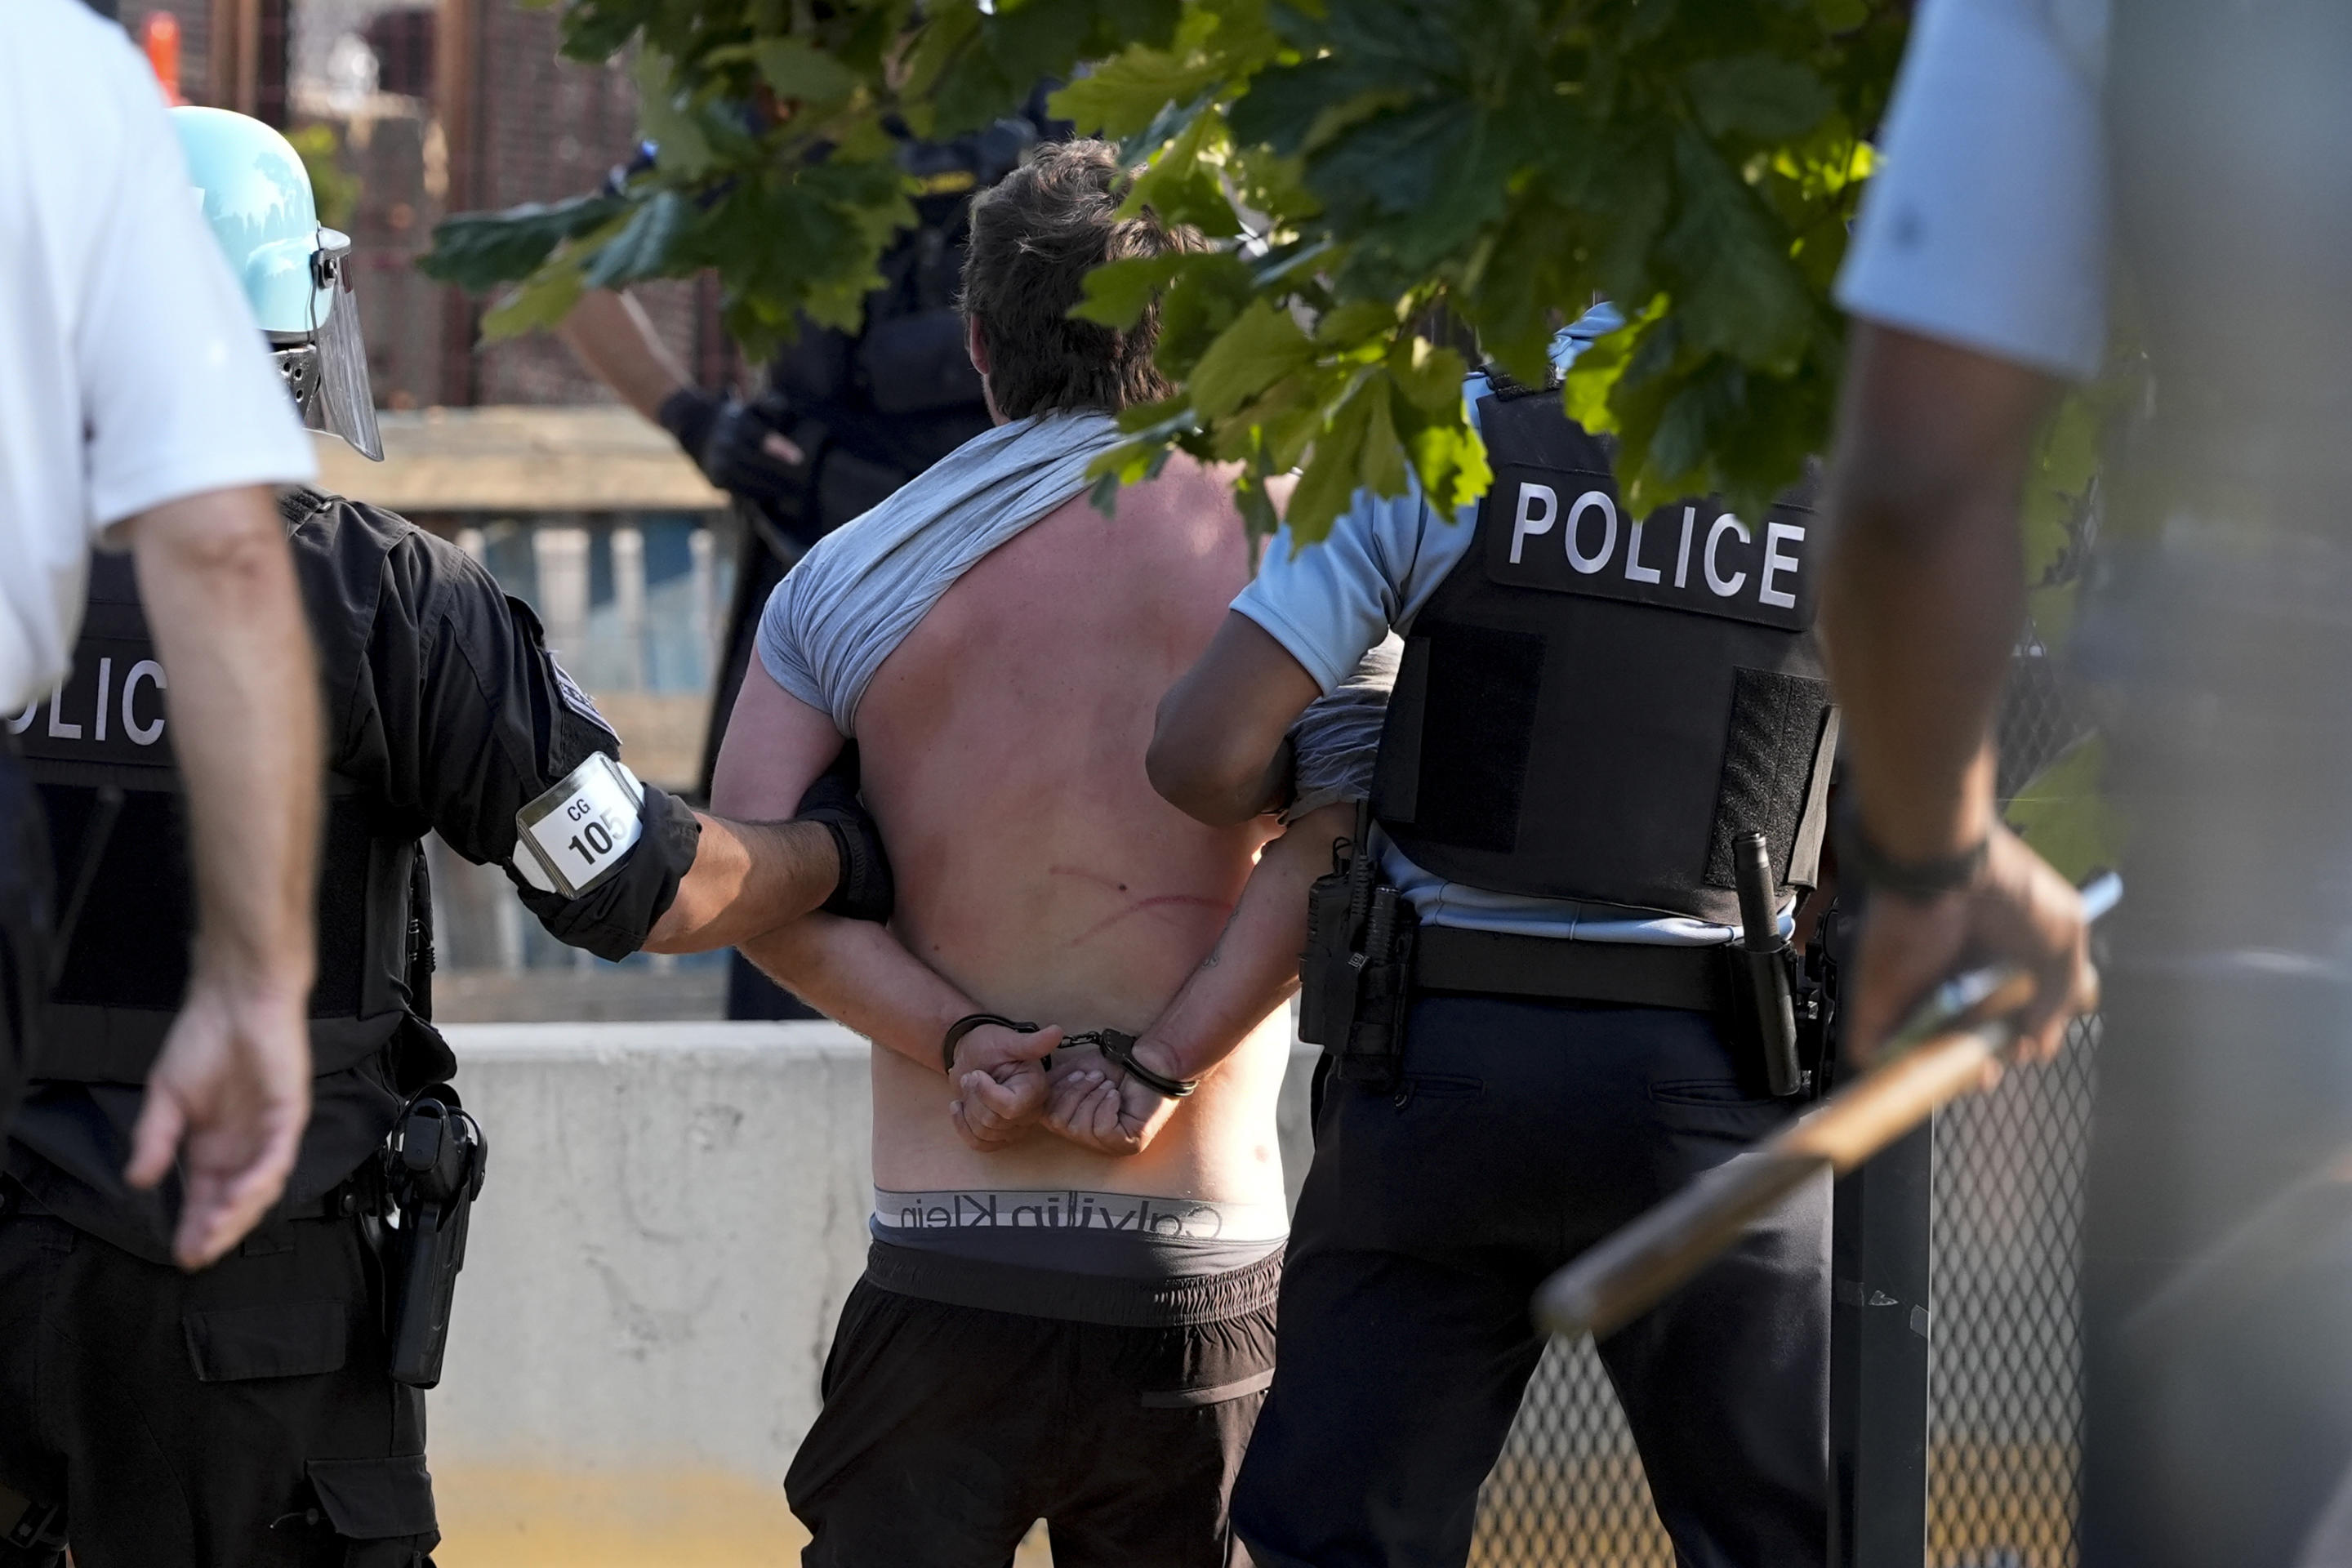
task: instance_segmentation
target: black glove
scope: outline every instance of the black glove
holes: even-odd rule
[[[766,448],[767,438],[782,434],[788,413],[781,400],[770,395],[750,405],[732,398],[720,399],[690,387],[681,387],[662,403],[657,417],[712,484],[782,520],[796,518],[802,509],[807,483],[807,462],[787,462]]]
[[[834,837],[841,865],[840,881],[821,909],[846,918],[881,922],[887,920],[895,909],[895,881],[877,826],[858,798],[860,772],[856,743],[848,742],[832,766],[811,784],[799,803],[795,820],[822,822]]]

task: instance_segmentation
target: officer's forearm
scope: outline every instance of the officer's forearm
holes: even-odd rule
[[[320,807],[320,718],[312,649],[282,526],[268,490],[257,487],[205,493],[161,506],[135,520],[131,539],[140,591],[165,670],[172,742],[187,792],[191,850],[197,898],[198,963],[262,989],[307,994],[313,968],[313,894]]]
[[[648,420],[656,420],[661,405],[672,393],[691,384],[688,371],[656,331],[640,304],[626,293],[593,289],[585,292],[558,329],[559,335],[589,369]]]
[[[1962,852],[1982,838],[1993,816],[1990,726],[2024,605],[2018,502],[2033,435],[2049,400],[2048,383],[2032,371],[1866,323],[1857,328],[1828,504],[1835,536],[1821,608],[1823,640],[1843,715],[1847,754],[1866,828],[1880,850],[1902,859],[1929,860]]]
[[[942,1072],[941,1043],[950,1026],[982,1006],[908,952],[887,926],[819,912],[740,944],[744,955],[764,973],[828,1016],[935,1073]]]
[[[650,931],[644,948],[655,952],[691,952],[738,945],[811,913],[830,897],[840,876],[840,858],[833,837],[822,824],[807,822],[739,823],[697,812],[702,830],[694,863],[680,883],[673,901]]]
[[[1337,804],[1309,814],[1267,846],[1215,946],[1156,1021],[1139,1037],[1137,1049],[1145,1064],[1177,1079],[1198,1079],[1226,1058],[1271,1013],[1285,1004],[1299,986],[1299,955],[1306,943],[1309,888],[1330,866],[1333,843],[1352,832],[1353,806]]]
[[[1235,826],[1275,805],[1287,770],[1286,731],[1320,692],[1316,681],[1284,647],[1246,616],[1231,612],[1200,660],[1169,689],[1159,705],[1146,762],[1148,776],[1159,794],[1186,814],[1213,826]]]

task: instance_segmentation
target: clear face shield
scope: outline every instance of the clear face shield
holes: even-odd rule
[[[274,350],[281,373],[308,427],[337,436],[369,458],[381,461],[383,454],[349,269],[351,241],[347,236],[323,227],[319,230],[319,247],[312,258],[313,299],[330,301],[323,322],[316,321],[307,338],[272,334]]]

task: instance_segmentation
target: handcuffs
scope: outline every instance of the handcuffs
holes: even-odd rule
[[[1139,1037],[1115,1029],[1104,1028],[1066,1036],[1056,1049],[1069,1049],[1094,1045],[1105,1058],[1163,1098],[1181,1100],[1190,1097],[1199,1087],[1200,1079],[1175,1079],[1141,1065],[1133,1054]],[[947,1029],[942,1041],[943,1069],[952,1077],[957,1046],[964,1036],[979,1026],[993,1025],[1024,1034],[1039,1033],[1043,1026],[987,1013],[977,1013],[960,1018]],[[1051,1071],[1050,1057],[1045,1065]]]

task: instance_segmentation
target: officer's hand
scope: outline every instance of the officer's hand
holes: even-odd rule
[[[1159,1094],[1104,1058],[1097,1048],[1087,1047],[1057,1056],[1050,1076],[1054,1081],[1045,1117],[1045,1126],[1059,1137],[1097,1152],[1122,1156],[1140,1153],[1174,1115],[1180,1101]],[[1152,1044],[1147,1039],[1134,1047],[1148,1068],[1161,1071]]]
[[[746,404],[731,397],[722,398],[692,387],[677,387],[663,401],[656,416],[714,485],[769,509],[791,510],[804,481],[805,453],[779,431],[776,422],[785,414],[780,403]]]
[[[765,507],[790,510],[797,502],[805,481],[805,454],[778,430],[762,405],[729,400],[719,407],[698,457],[699,465],[714,485]]]
[[[153,1187],[171,1170],[177,1152],[185,1192],[173,1252],[183,1268],[208,1266],[236,1244],[278,1199],[294,1163],[310,1108],[311,1061],[305,1010],[307,987],[271,987],[221,976],[200,964],[150,1076],[125,1177],[134,1188]]]
[[[1053,1025],[1028,1035],[995,1025],[982,1025],[967,1032],[957,1044],[954,1068],[948,1077],[961,1093],[949,1106],[950,1118],[968,1146],[989,1152],[1024,1139],[1045,1110],[1048,1093],[1047,1074],[1040,1063],[1056,1048],[1065,1032]]]
[[[2021,965],[2037,984],[2032,1000],[2018,1018],[2017,1058],[2034,1062],[2055,1055],[2070,1020],[2097,1005],[2098,978],[2088,956],[2086,926],[2079,894],[2053,867],[2008,829],[1995,826],[1983,871],[1970,889],[1921,901],[1874,890],[1866,905],[1853,984],[1845,1004],[1847,1052],[1857,1064],[1868,1065],[1881,1043],[1938,983],[1966,968],[2003,962]],[[1988,1071],[1988,1083],[2000,1075],[1997,1064]]]

